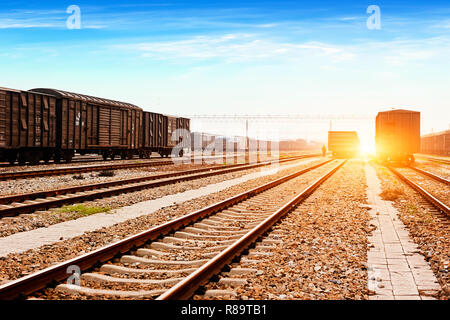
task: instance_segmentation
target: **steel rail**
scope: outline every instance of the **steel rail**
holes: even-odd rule
[[[205,168],[191,170],[137,178],[94,184],[85,185],[53,190],[17,195],[13,195],[0,198],[0,217],[12,216],[29,213],[41,209],[46,209],[72,203],[90,200],[157,187],[187,181],[208,177],[220,174],[225,174],[237,171],[247,170],[269,165],[276,162],[281,163],[304,159],[295,157],[290,159],[276,160],[253,164],[238,164],[226,166]],[[10,205],[5,203],[13,203]],[[12,205],[15,203],[19,205]],[[108,188],[104,190],[101,189]]]
[[[411,187],[418,192],[437,208],[448,216],[450,216],[450,208],[436,197],[413,181],[409,179],[404,175],[399,172],[395,169],[389,166],[387,166],[387,168],[403,181]]]
[[[410,166],[410,168],[422,174],[432,178],[437,181],[441,182],[445,184],[450,185],[450,181],[444,178],[432,173],[428,171],[423,170],[413,166]]]
[[[47,268],[37,272],[10,282],[0,286],[0,300],[11,300],[25,296],[42,289],[52,283],[63,281],[71,275],[66,272],[68,267],[74,265],[78,266],[82,272],[94,266],[107,261],[121,254],[124,254],[134,248],[141,246],[162,236],[165,236],[197,221],[229,207],[274,187],[333,161],[331,159],[280,178],[234,196],[219,202],[152,228],[80,256]]]
[[[420,155],[416,155],[416,158],[424,160],[426,160],[434,162],[440,162],[446,164],[450,164],[450,160],[449,160],[442,158],[435,158],[430,156]]]
[[[249,164],[237,164],[233,165],[219,165],[206,168],[202,168],[176,172],[148,176],[121,180],[76,186],[51,190],[47,190],[27,193],[11,195],[0,197],[0,205],[2,205],[20,201],[31,200],[46,197],[52,197],[65,194],[92,190],[102,188],[142,182],[161,179],[186,175],[208,171],[221,170],[232,168],[249,166]],[[292,158],[280,160],[279,163],[290,161],[299,160],[303,158],[292,157]],[[266,162],[262,162],[261,165],[265,165]],[[269,160],[267,163],[272,163]]]
[[[221,272],[224,267],[233,261],[233,259],[239,256],[267,231],[288,212],[289,212],[302,202],[325,181],[346,163],[346,159],[337,166],[318,179],[275,212],[255,227],[229,247],[220,253],[184,279],[156,299],[159,300],[180,300],[190,298],[198,288],[207,282],[216,274]]]
[[[167,160],[163,161],[151,161],[128,163],[115,163],[99,165],[79,166],[68,167],[37,170],[33,170],[10,172],[4,172],[0,173],[0,181],[27,178],[32,178],[48,176],[66,175],[67,174],[91,172],[97,171],[110,170],[130,169],[156,166],[169,165],[173,164],[172,160]],[[309,155],[303,155],[304,158],[320,156],[320,154],[311,154]],[[201,160],[210,160],[219,159],[222,157],[210,157],[204,158]]]
[[[138,163],[119,163],[121,164],[114,163],[103,165],[77,166],[50,169],[34,170],[21,171],[13,172],[6,172],[0,173],[0,180],[9,180],[25,178],[50,176],[77,173],[91,172],[95,171],[138,168],[142,167],[155,166],[170,164],[172,160],[168,160],[164,161],[149,161]]]

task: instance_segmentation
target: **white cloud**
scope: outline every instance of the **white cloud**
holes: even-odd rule
[[[313,54],[322,55],[335,56],[341,59],[349,59],[354,55],[347,53],[341,48],[316,42],[299,43],[279,42],[263,38],[254,34],[227,34],[215,37],[213,36],[197,36],[192,38],[174,41],[156,42],[144,42],[133,44],[128,44],[117,46],[121,49],[137,51],[144,57],[151,57],[164,60],[173,59],[213,59],[211,58],[224,59],[227,61],[240,61],[279,58],[286,59],[296,59],[302,56]]]
[[[51,28],[58,27],[58,25],[49,23],[37,23],[11,22],[4,22],[0,21],[0,29],[19,29],[38,28]]]

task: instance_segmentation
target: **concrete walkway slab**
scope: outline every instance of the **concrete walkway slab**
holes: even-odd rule
[[[379,195],[382,191],[380,181],[373,166],[366,164],[365,169],[366,173],[368,202],[372,209],[369,211],[372,218],[371,223],[378,227],[369,238],[371,248],[368,254],[368,266],[369,290],[374,291],[375,295],[369,297],[370,300],[429,300],[433,294],[440,290],[440,286],[429,265],[421,254],[417,251],[417,247],[409,237],[409,232],[398,216],[398,212],[391,202],[381,199]]]

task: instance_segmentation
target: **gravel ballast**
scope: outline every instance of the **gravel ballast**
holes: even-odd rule
[[[416,161],[416,167],[420,169],[424,170],[439,176],[448,180],[450,180],[450,165],[440,164],[432,162],[428,162]]]
[[[88,201],[82,204],[87,207],[114,209],[131,205],[136,203],[159,198],[165,196],[199,188],[207,185],[238,178],[250,173],[257,172],[262,168],[257,168],[239,171],[187,181],[177,183],[154,188],[147,189],[130,193],[121,194],[121,195]],[[0,219],[0,237],[4,237],[15,233],[33,230],[37,228],[46,227],[54,224],[76,219],[85,216],[84,212],[77,212],[63,211],[57,207],[49,210]],[[289,162],[280,165],[291,165],[295,163],[307,163],[307,165],[320,163],[323,159],[303,159],[297,161]],[[186,166],[182,166],[183,170],[187,170]],[[263,169],[268,167],[262,167]]]
[[[369,213],[361,204],[367,203],[364,163],[353,159],[333,175],[303,203],[295,210],[284,217],[282,221],[273,227],[273,238],[283,241],[275,250],[271,250],[268,255],[250,266],[233,263],[230,268],[243,267],[250,267],[258,270],[257,276],[241,276],[247,280],[247,284],[237,288],[213,283],[208,284],[206,289],[232,290],[238,294],[234,296],[222,296],[218,299],[281,299],[315,299],[353,299],[360,300],[368,298],[367,257],[368,235],[371,231],[369,224]],[[194,298],[204,299],[203,295]]]
[[[103,228],[96,231],[87,233],[82,236],[67,240],[63,240],[55,244],[44,246],[18,254],[12,254],[0,259],[0,281],[12,280],[52,265],[66,260],[137,233],[148,229],[154,226],[171,220],[177,217],[202,208],[257,186],[301,169],[323,161],[321,158],[320,160],[304,163],[300,160],[298,166],[280,171],[274,174],[251,180],[246,182],[232,187],[225,190],[179,204],[161,209],[151,214],[127,221],[107,228]],[[189,189],[193,188],[180,183],[174,186]],[[150,190],[149,198],[155,198],[155,190]],[[119,197],[114,197],[112,201],[119,201]],[[137,197],[134,194],[128,201]],[[221,175],[220,180],[227,178]],[[102,199],[101,201],[106,201],[109,199]],[[213,179],[218,177],[207,178]]]

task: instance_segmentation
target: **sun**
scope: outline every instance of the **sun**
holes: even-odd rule
[[[375,146],[373,143],[362,143],[360,149],[362,154],[375,154],[376,151]]]

